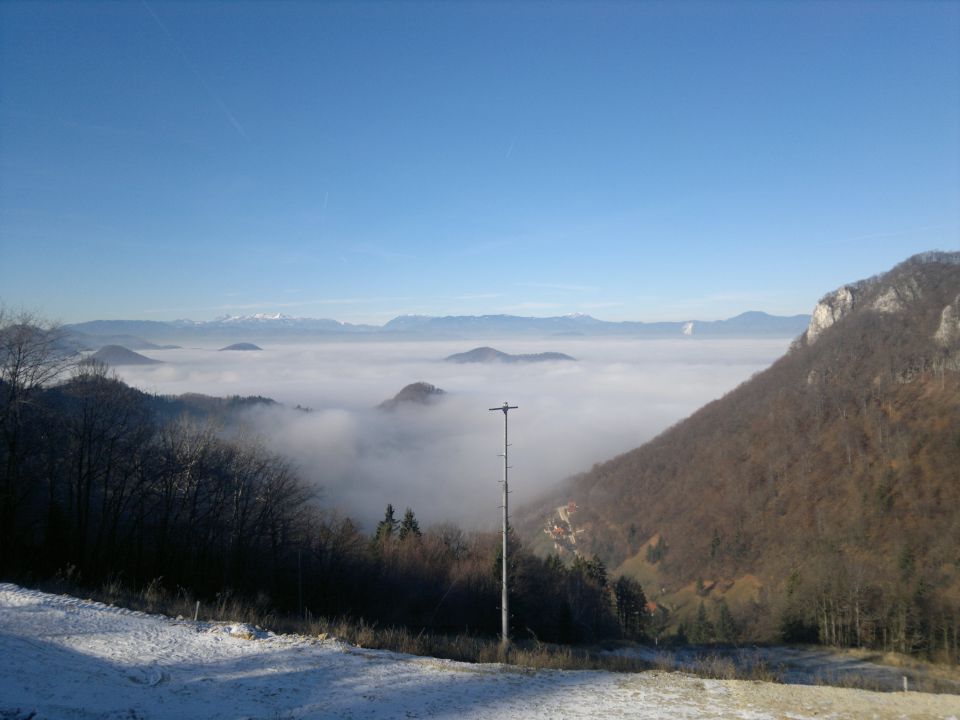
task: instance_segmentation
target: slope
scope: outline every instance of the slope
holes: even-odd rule
[[[276,636],[249,625],[172,619],[0,584],[0,717],[15,720],[70,717],[76,719],[186,717],[221,718],[255,717],[356,718],[501,718],[726,717],[858,718],[948,717],[956,711],[957,697],[922,693],[880,693],[846,689],[703,679],[677,673],[648,672],[634,675],[593,671],[532,671],[496,664],[469,664],[359,648],[325,637]]]
[[[775,365],[644,445],[578,476],[521,521],[527,536],[542,547],[543,527],[552,527],[555,506],[573,502],[577,552],[598,555],[611,566],[655,584],[646,594],[673,613],[673,626],[685,619],[688,630],[700,603],[717,619],[721,597],[734,610],[740,635],[760,639],[805,639],[845,645],[866,645],[957,657],[960,595],[960,253],[929,253],[906,261],[884,275],[842,287],[819,302],[807,331]],[[647,541],[659,533],[655,548]]]

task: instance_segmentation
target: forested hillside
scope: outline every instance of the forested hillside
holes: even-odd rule
[[[340,617],[421,631],[495,636],[499,631],[500,538],[497,534],[467,533],[451,524],[422,530],[411,508],[398,519],[390,506],[372,534],[330,509],[337,502],[301,478],[295,467],[244,431],[243,409],[274,402],[260,397],[220,399],[196,395],[158,397],[138,391],[110,375],[103,363],[80,362],[65,349],[58,330],[34,318],[0,316],[0,579],[32,584],[56,577],[77,589],[122,586],[221,601],[228,597],[255,606],[261,614]],[[642,634],[643,589],[628,578],[613,584],[601,562],[586,559],[571,567],[527,553],[514,539],[511,555],[513,633],[520,638],[571,641]]]
[[[579,475],[524,519],[525,537],[552,552],[549,531],[556,507],[573,501],[577,552],[598,555],[613,568],[641,580],[676,629],[698,639],[818,640],[828,644],[871,646],[957,659],[960,623],[960,252],[916,256],[884,275],[841,288],[821,301],[806,332],[776,364],[643,446]]]

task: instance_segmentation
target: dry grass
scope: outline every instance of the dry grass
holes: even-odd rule
[[[422,631],[415,633],[405,628],[391,627],[380,628],[365,622],[340,618],[335,620],[320,618],[310,622],[304,634],[322,637],[335,637],[357,647],[382,649],[407,654],[474,663],[504,663],[523,668],[538,669],[588,670],[597,669],[622,672],[637,672],[650,669],[650,664],[637,659],[597,653],[586,649],[533,641],[517,641],[505,652],[498,640],[464,634],[454,635],[438,635]]]
[[[306,618],[276,614],[265,595],[250,601],[226,592],[218,594],[214,602],[200,602],[198,619],[203,621],[240,622],[279,633],[297,634],[317,638],[335,638],[360,648],[381,649],[411,655],[473,663],[503,663],[525,669],[600,670],[631,673],[654,669],[671,672],[679,669],[704,678],[783,682],[781,673],[760,660],[745,665],[721,654],[710,654],[682,664],[672,652],[663,651],[651,662],[632,657],[586,648],[527,640],[515,641],[505,653],[497,639],[464,634],[441,635],[399,627],[381,627],[374,623],[346,618]],[[117,578],[111,578],[97,588],[81,588],[68,569],[40,588],[49,592],[66,593],[111,605],[174,617],[192,619],[197,609],[197,599],[181,586],[172,591],[164,587],[162,578],[156,578],[139,590],[127,588]],[[903,666],[911,691],[957,693],[952,679],[931,677],[931,673],[912,673],[909,668],[918,664],[917,659],[883,656],[883,663]],[[874,690],[884,690],[875,679],[853,674],[824,674],[815,678],[816,684]]]
[[[56,594],[68,594],[105,604],[150,613],[192,619],[197,612],[199,620],[244,622],[266,628],[278,619],[270,609],[269,599],[262,597],[252,602],[240,599],[228,592],[219,594],[214,603],[198,603],[190,591],[179,586],[173,590],[166,588],[161,577],[154,578],[139,590],[129,588],[113,576],[96,588],[86,587],[77,583],[69,566],[64,570],[58,572],[53,579],[38,586],[42,590]]]
[[[412,655],[474,663],[503,663],[530,669],[598,670],[637,672],[650,669],[651,665],[642,660],[596,652],[588,649],[528,640],[514,642],[505,653],[499,640],[465,634],[441,635],[399,627],[380,627],[375,623],[345,618],[302,618],[274,613],[268,598],[262,596],[253,601],[242,599],[228,592],[218,594],[214,603],[200,603],[198,617],[202,621],[240,622],[276,632],[298,634],[310,637],[333,637],[360,648],[381,649]],[[197,609],[196,598],[186,589],[167,590],[161,578],[156,578],[138,591],[127,588],[115,577],[96,588],[81,588],[68,569],[40,588],[49,592],[71,594],[106,604],[146,612],[191,619]]]
[[[747,663],[738,662],[727,656],[719,654],[711,654],[696,658],[691,662],[680,662],[674,654],[669,652],[660,652],[656,657],[653,664],[656,669],[669,672],[681,669],[686,672],[705,678],[731,680],[729,679],[746,680],[779,683],[783,682],[783,677],[781,672],[768,666],[762,659]]]
[[[882,692],[899,691],[903,687],[897,682],[893,688],[888,681],[879,679],[875,677],[849,673],[840,673],[823,672],[815,674],[814,685],[866,690]],[[956,682],[936,677],[915,674],[907,672],[903,674],[907,679],[907,688],[909,692],[919,692],[937,694],[958,694],[958,688]]]
[[[676,670],[676,665],[665,656],[663,661],[652,664],[638,658],[595,651],[591,649],[529,640],[516,641],[504,652],[499,640],[465,634],[441,635],[399,627],[381,627],[374,623],[346,618],[302,618],[274,613],[267,598],[262,596],[253,601],[244,600],[229,592],[219,593],[214,603],[200,603],[199,620],[244,623],[275,632],[325,638],[332,637],[359,648],[380,649],[411,655],[473,663],[503,663],[526,669],[599,670],[618,672],[639,672],[652,669]],[[114,578],[93,589],[79,589],[68,572],[59,575],[43,589],[53,592],[80,595],[106,604],[175,617],[192,618],[197,608],[195,597],[185,588],[165,589],[162,578],[155,578],[139,591],[131,590]],[[719,657],[701,661],[688,671],[705,677],[770,679],[767,674],[751,675]]]
[[[729,679],[750,680],[766,682],[783,682],[782,674],[770,667],[761,659],[745,663],[739,663],[728,657],[717,655],[709,655],[697,660],[691,668],[693,673],[702,677],[718,679]]]

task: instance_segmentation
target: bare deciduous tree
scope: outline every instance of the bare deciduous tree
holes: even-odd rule
[[[0,307],[0,451],[3,455],[0,471],[0,572],[5,568],[13,551],[13,541],[18,531],[18,509],[29,492],[27,479],[23,477],[22,469],[29,454],[36,449],[29,440],[25,419],[37,391],[61,377],[73,362],[73,353],[66,349],[60,327],[26,311],[11,313]]]

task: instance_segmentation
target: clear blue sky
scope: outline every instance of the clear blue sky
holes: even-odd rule
[[[879,272],[922,249],[960,250],[960,2],[465,3],[457,2],[6,2],[0,6],[0,302],[67,322],[96,318],[195,319],[260,311],[378,323],[400,313],[552,315],[583,311],[605,319],[716,319],[754,308],[780,314],[808,312],[818,297],[839,284]]]

